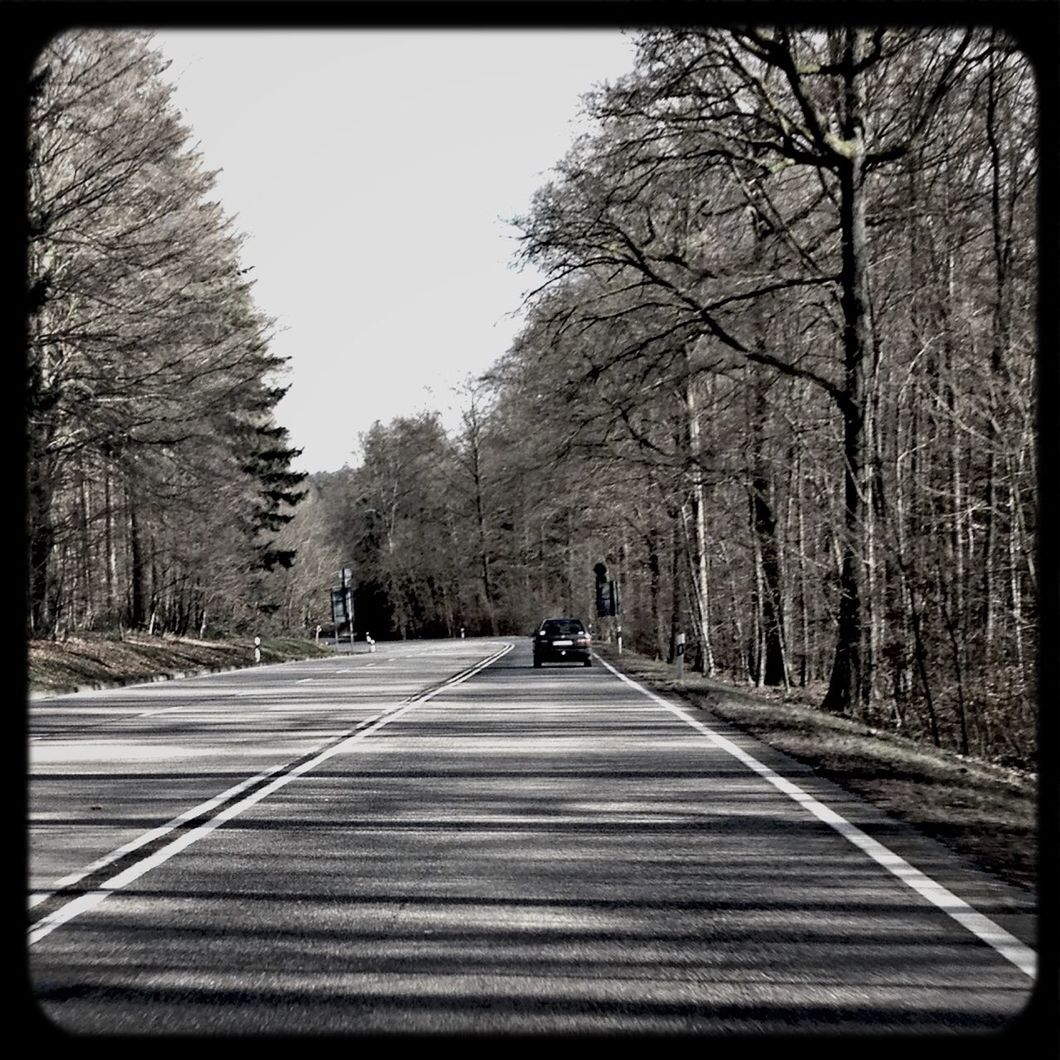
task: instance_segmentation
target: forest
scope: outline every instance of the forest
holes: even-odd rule
[[[359,438],[358,465],[304,478],[289,468],[295,453],[274,417],[282,366],[269,352],[270,321],[255,308],[238,244],[168,103],[158,59],[140,36],[87,34],[60,39],[39,63],[30,164],[29,627],[32,636],[122,626],[179,632],[236,629],[265,615],[275,628],[307,633],[330,623],[329,592],[344,565],[353,570],[356,633],[378,639],[528,634],[545,615],[580,614],[603,640],[666,660],[684,632],[690,668],[747,687],[807,690],[822,709],[999,763],[1035,768],[1038,628],[1036,378],[1038,108],[1034,72],[1013,42],[995,29],[849,28],[776,29],[657,29],[637,32],[635,69],[584,97],[593,131],[575,142],[515,225],[521,263],[544,277],[526,299],[520,335],[483,377],[467,382],[455,431],[435,412],[375,424]],[[594,567],[602,562],[621,589],[621,615],[596,616]]]
[[[49,638],[79,630],[137,629],[202,634],[237,628],[274,607],[269,573],[293,562],[294,552],[276,547],[275,532],[291,518],[305,474],[291,470],[294,451],[272,411],[282,395],[282,361],[269,350],[272,322],[254,305],[248,267],[239,256],[242,239],[211,194],[216,176],[204,168],[164,79],[165,64],[144,32],[76,31],[53,38],[37,59],[29,94],[27,189],[28,222],[26,444],[27,634]]]

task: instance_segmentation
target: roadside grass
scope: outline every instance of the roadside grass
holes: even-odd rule
[[[926,745],[815,709],[789,698],[743,689],[686,670],[682,682],[675,681],[674,666],[624,650],[620,657],[612,644],[601,644],[595,649],[615,667],[656,691],[671,694],[726,721],[806,765],[818,773],[954,849],[980,867],[1007,882],[1033,892],[1037,886],[1038,794],[1036,777]]]
[[[29,692],[65,693],[87,688],[128,684],[187,674],[254,666],[254,643],[252,637],[210,640],[171,636],[128,633],[123,638],[102,634],[83,634],[60,640],[31,640],[27,646],[27,679]],[[262,638],[261,663],[275,663],[297,659],[330,656],[333,652],[308,640],[295,637]]]

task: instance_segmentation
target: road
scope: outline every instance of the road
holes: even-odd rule
[[[947,851],[720,721],[653,696],[603,665],[532,669],[528,638],[381,644],[377,651],[32,702],[30,713],[28,962],[33,996],[52,1026],[83,1034],[477,1032],[976,1032],[1006,1026],[1027,1002],[1035,979],[1035,915],[1030,898],[974,871]]]

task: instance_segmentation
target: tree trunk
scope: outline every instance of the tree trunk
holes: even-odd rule
[[[661,619],[660,597],[661,587],[661,568],[658,530],[653,521],[646,543],[648,554],[650,625],[655,658],[665,658],[665,647]]]
[[[761,601],[764,658],[761,670],[761,682],[767,686],[787,685],[782,629],[783,619],[781,607],[781,580],[776,535],[776,518],[768,499],[769,483],[764,477],[756,476],[752,484],[752,496],[753,518],[762,578]]]
[[[701,447],[694,381],[689,370],[684,389],[686,424],[685,441],[692,481],[688,497],[689,516],[684,521],[688,549],[692,587],[691,602],[694,608],[697,628],[696,641],[700,649],[695,668],[711,677],[716,673],[711,639],[709,595],[707,572],[704,491],[700,461]],[[685,349],[686,368],[689,368],[689,348]]]
[[[145,615],[145,589],[143,545],[139,524],[136,501],[131,486],[127,486],[126,495],[128,514],[130,561],[131,566],[130,577],[129,622],[133,630],[142,628]]]
[[[484,600],[491,635],[496,636],[498,631],[495,610],[495,593],[492,581],[490,559],[487,538],[487,522],[483,494],[483,486],[481,470],[481,452],[477,432],[469,441],[472,469],[481,576]]]
[[[83,610],[82,622],[87,627],[93,624],[95,605],[93,587],[93,572],[95,568],[90,530],[90,523],[92,516],[91,505],[90,484],[82,463],[79,469],[79,529],[80,539],[79,544],[80,552],[79,579],[81,590],[81,602]]]
[[[798,508],[797,525],[799,568],[800,623],[802,650],[799,671],[799,686],[805,688],[811,675],[816,672],[816,667],[811,665],[812,655],[810,632],[807,568],[807,544],[805,526],[805,505],[803,491],[803,473],[802,458],[800,454],[794,463],[795,471],[797,510]]]
[[[871,697],[873,662],[867,641],[864,618],[867,546],[869,534],[870,489],[872,348],[867,279],[868,251],[865,218],[863,127],[854,65],[857,30],[846,29],[843,134],[847,154],[838,161],[841,247],[841,300],[843,319],[844,389],[841,405],[844,447],[844,517],[837,640],[830,682],[822,707],[837,713],[863,716]]]
[[[54,618],[50,606],[51,572],[50,567],[55,537],[51,511],[52,491],[48,462],[42,454],[30,452],[27,505],[30,613],[29,634],[40,638],[54,632]]]
[[[117,569],[117,547],[115,537],[115,516],[112,495],[110,471],[104,473],[105,541],[105,579],[108,621],[113,621],[117,615],[120,619],[117,593],[118,576]]]
[[[676,657],[677,634],[684,631],[684,622],[681,587],[683,579],[681,574],[682,564],[682,556],[685,555],[684,534],[682,523],[682,509],[676,509],[671,512],[672,538],[671,563],[671,616],[668,661],[673,662]]]
[[[985,126],[990,156],[993,302],[991,320],[990,372],[993,380],[1003,380],[1008,342],[1008,317],[1006,293],[1008,256],[1002,207],[1002,186],[1003,182],[1001,152],[998,136],[999,84],[998,55],[996,47],[991,50],[988,62]],[[992,388],[989,395],[990,405],[985,425],[989,464],[987,474],[985,513],[986,527],[982,576],[982,609],[981,618],[986,651],[994,647],[998,594],[995,575],[997,556],[997,529],[998,515],[1004,502],[1003,489],[998,471],[1000,439],[995,404],[996,388]]]

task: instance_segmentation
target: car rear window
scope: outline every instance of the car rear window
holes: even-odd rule
[[[562,619],[560,620],[550,620],[545,622],[543,628],[546,634],[550,636],[567,636],[584,633],[584,628],[579,620],[566,620]]]

